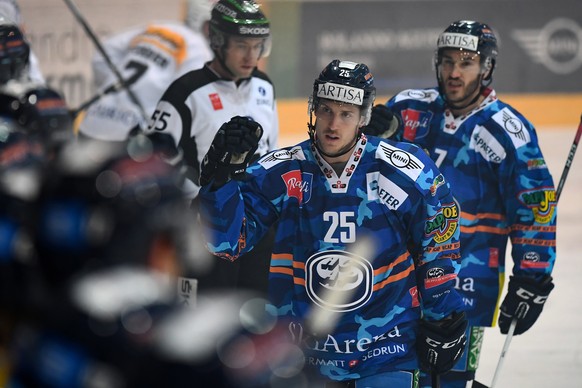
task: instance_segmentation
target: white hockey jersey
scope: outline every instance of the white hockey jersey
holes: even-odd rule
[[[125,89],[106,95],[88,108],[79,126],[79,133],[98,139],[116,141],[125,139],[131,130],[137,126],[145,129],[148,120],[161,96],[173,80],[188,72],[202,67],[204,63],[212,59],[212,53],[204,36],[180,22],[161,22],[131,29],[114,36],[104,42],[104,48],[124,79],[132,81],[130,88],[143,108],[143,112],[132,100]],[[93,70],[97,89],[102,91],[119,81],[100,54],[93,59]]]

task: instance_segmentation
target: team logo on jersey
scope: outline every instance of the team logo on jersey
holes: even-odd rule
[[[388,143],[380,143],[376,153],[376,157],[385,161],[392,165],[401,171],[415,181],[423,170],[424,164],[413,155]]]
[[[556,193],[553,188],[549,189],[537,188],[539,189],[528,190],[520,193],[518,199],[529,208],[531,208],[536,222],[542,224],[546,224],[550,222],[554,214],[557,201],[556,198]]]
[[[264,168],[269,169],[283,162],[292,160],[293,159],[305,160],[305,157],[301,148],[302,147],[294,147],[290,149],[284,149],[275,151],[266,155],[257,162]]]
[[[477,125],[472,133],[469,145],[469,148],[475,150],[481,154],[485,160],[495,163],[500,163],[505,159],[506,155],[505,149],[503,147],[495,137],[483,126]]]
[[[424,137],[428,134],[430,121],[431,121],[433,114],[432,112],[426,112],[408,108],[410,109],[401,110],[400,114],[404,124],[403,139],[411,142]]]
[[[532,251],[525,253],[520,263],[520,268],[540,268],[538,269],[550,267],[548,262],[542,262],[539,253]]]
[[[222,110],[223,108],[223,106],[219,95],[217,94],[219,93],[213,93],[208,95],[211,102],[212,106],[215,111],[218,110]]]
[[[507,108],[503,108],[502,110],[492,116],[492,117],[498,124],[502,126],[509,135],[515,147],[518,148],[530,142],[531,138],[529,133],[524,123]]]
[[[444,269],[437,267],[433,267],[428,270],[426,275],[426,279],[424,281],[424,285],[426,289],[429,289],[443,284],[449,281],[454,279],[456,276],[454,273],[450,274],[445,273]]]
[[[397,210],[408,197],[408,194],[396,184],[382,175],[378,172],[366,173],[368,201],[378,201],[384,204],[391,210]]]
[[[425,234],[428,236],[432,236],[433,240],[438,243],[442,243],[450,239],[454,234],[458,226],[459,211],[456,203],[450,203],[452,204],[445,205],[432,217],[427,220],[425,226]]]
[[[284,181],[287,188],[287,196],[290,198],[294,197],[297,198],[300,205],[307,203],[311,197],[313,181],[313,173],[302,172],[299,170],[293,170],[286,173],[281,176]]]
[[[340,312],[352,311],[364,305],[372,297],[374,274],[372,264],[363,258],[349,252],[333,250],[316,253],[305,262],[305,285],[308,297],[317,305],[328,310]]]

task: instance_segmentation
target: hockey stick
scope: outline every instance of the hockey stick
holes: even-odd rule
[[[106,95],[125,89],[129,91],[128,87],[135,83],[142,73],[136,73],[126,80],[120,81],[113,84],[106,88],[102,91],[96,94],[88,100],[83,103],[78,107],[71,112],[75,119],[82,111],[86,109],[93,104],[98,101]]]
[[[556,192],[556,203],[559,198],[571,165],[582,133],[582,114],[581,116],[580,123],[576,133],[575,138],[569,152],[564,169],[563,170]]]
[[[82,26],[86,33],[105,60],[110,69],[114,73],[120,84],[126,89],[130,99],[139,109],[143,119],[147,124],[149,118],[145,111],[145,110],[135,95],[128,86],[121,74],[101,44],[98,38],[93,31],[72,0],[64,0],[64,1],[73,14],[76,19]],[[77,113],[80,111],[78,108]]]
[[[519,317],[521,317],[521,312],[525,310],[520,307],[526,307],[520,304],[516,313],[516,317],[512,321],[509,328],[502,350],[492,381],[491,386],[489,387],[475,380],[473,381],[472,388],[494,388],[497,380],[508,349],[516,327]],[[582,115],[573,143],[571,147],[556,191],[556,201],[557,203],[562,191],[571,165],[580,139],[582,132]]]

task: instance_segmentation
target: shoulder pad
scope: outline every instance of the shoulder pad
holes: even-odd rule
[[[406,100],[417,100],[429,103],[434,101],[438,98],[439,94],[435,89],[408,89],[401,92],[393,98],[395,103]]]

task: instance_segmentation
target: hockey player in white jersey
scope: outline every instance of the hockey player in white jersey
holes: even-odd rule
[[[183,161],[186,168],[186,195],[194,199],[199,191],[200,167],[204,156],[207,152],[217,131],[224,122],[237,115],[250,117],[261,124],[265,132],[255,154],[263,155],[277,146],[279,128],[274,85],[266,74],[257,68],[260,59],[269,54],[271,42],[270,22],[255,1],[239,0],[219,0],[213,8],[210,23],[210,41],[214,56],[213,60],[197,70],[189,72],[172,83],[163,95],[154,111],[148,130],[153,138],[173,142],[183,154]],[[239,263],[230,264],[216,259],[213,271],[218,271],[206,277],[198,277],[201,290],[207,287],[229,288],[236,286],[265,292],[267,284],[267,273],[271,250],[270,238],[266,238],[263,245]]]
[[[130,88],[141,106],[137,106],[124,88],[108,93],[87,108],[79,122],[79,133],[96,139],[118,141],[125,139],[131,132],[145,129],[149,118],[163,93],[171,82],[188,72],[199,68],[212,59],[212,54],[208,42],[208,23],[212,7],[216,0],[185,0],[186,13],[183,21],[160,21],[134,27],[110,37],[102,43],[105,51],[117,68],[126,83],[125,87]],[[103,56],[98,53],[94,56],[92,63],[95,86],[100,93],[119,82]]]

